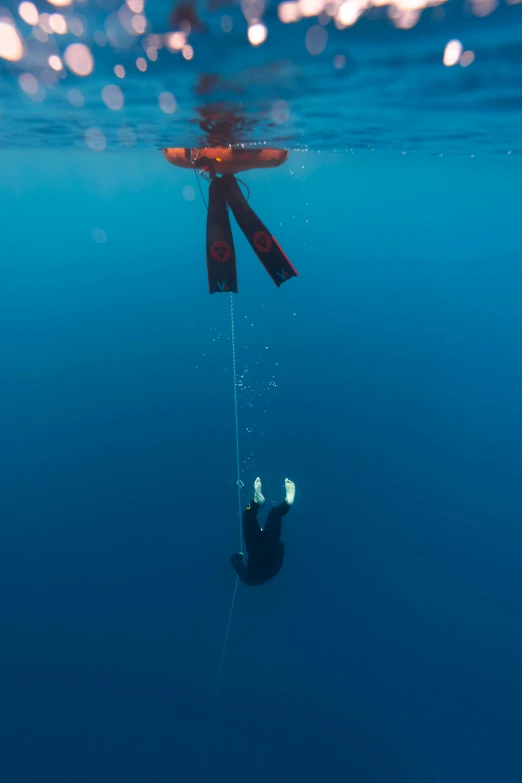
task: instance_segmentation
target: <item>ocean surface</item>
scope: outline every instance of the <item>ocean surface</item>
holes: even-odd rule
[[[286,25],[276,4],[213,5],[176,9],[166,2],[102,2],[44,3],[0,10],[0,438],[0,781],[4,783],[223,783],[236,779],[254,783],[521,783],[522,682],[522,415],[522,237],[522,5],[450,2],[422,10],[414,1],[389,8],[315,3],[316,14]],[[240,293],[208,295],[205,257],[207,180],[166,162],[161,147],[227,144],[289,148],[288,161],[281,168],[243,173],[251,202],[299,273],[277,289],[234,223]],[[285,561],[279,576],[257,589],[238,584],[228,558],[239,548],[237,468],[248,490],[261,475],[268,506],[283,499],[285,476],[296,482],[296,503],[284,521]],[[235,337],[236,385],[233,376],[231,299]],[[237,453],[234,396],[238,407]]]

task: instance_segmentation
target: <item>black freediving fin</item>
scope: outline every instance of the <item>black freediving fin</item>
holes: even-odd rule
[[[234,176],[226,173],[222,178],[227,202],[232,210],[238,224],[258,257],[274,282],[278,287],[291,277],[297,276],[297,272],[275,239],[264,224],[250,206],[244,197]]]
[[[221,179],[215,178],[210,183],[206,233],[206,254],[209,289],[210,294],[217,292],[238,292],[237,281],[236,260],[232,234],[228,213],[225,195],[225,189]]]

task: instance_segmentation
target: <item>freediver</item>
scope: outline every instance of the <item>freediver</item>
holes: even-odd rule
[[[248,557],[247,565],[243,563],[244,553],[236,553],[231,556],[231,562],[240,580],[246,585],[261,585],[270,579],[276,576],[281,569],[284,557],[284,543],[280,540],[282,523],[282,518],[288,513],[295,498],[295,484],[286,477],[285,481],[286,497],[281,503],[270,510],[265,526],[261,529],[256,516],[266,501],[262,493],[261,479],[257,477],[254,483],[254,496],[251,502],[243,511],[243,534]]]

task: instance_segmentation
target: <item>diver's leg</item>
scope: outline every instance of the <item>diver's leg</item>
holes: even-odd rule
[[[262,483],[260,477],[257,477],[254,483],[254,499],[256,503],[260,506],[264,505],[265,499],[262,493]]]
[[[269,513],[268,518],[263,530],[263,535],[265,538],[266,543],[272,545],[279,541],[281,535],[282,519],[288,512],[290,510],[290,506],[286,500],[280,504],[272,508]]]
[[[260,477],[256,477],[254,484],[254,497],[250,504],[243,512],[243,534],[247,551],[250,555],[255,549],[259,550],[262,544],[262,532],[257,520],[257,516],[259,509],[263,506],[265,499],[262,493],[262,483]]]
[[[295,483],[285,477],[285,483],[286,497],[285,499],[288,505],[292,505],[295,499],[295,493],[296,489],[295,487]]]
[[[253,499],[249,505],[243,511],[242,523],[243,535],[247,552],[250,555],[260,546],[262,533],[257,520],[257,515],[260,508],[260,505]]]
[[[269,512],[268,519],[263,531],[263,535],[270,539],[272,545],[280,539],[282,522],[282,518],[289,512],[290,508],[294,501],[295,497],[295,484],[288,479],[285,479],[286,496],[284,501]]]

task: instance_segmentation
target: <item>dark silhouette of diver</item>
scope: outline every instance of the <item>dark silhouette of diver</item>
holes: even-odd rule
[[[242,582],[248,585],[260,585],[277,575],[281,568],[284,556],[284,543],[280,540],[282,523],[282,519],[288,512],[295,499],[295,483],[285,478],[286,497],[284,501],[270,510],[265,527],[261,528],[257,520],[258,513],[265,501],[262,491],[261,479],[257,477],[254,483],[254,497],[250,504],[243,510],[243,534],[248,555],[247,566],[243,562],[244,553],[236,553],[231,556],[231,563]]]

